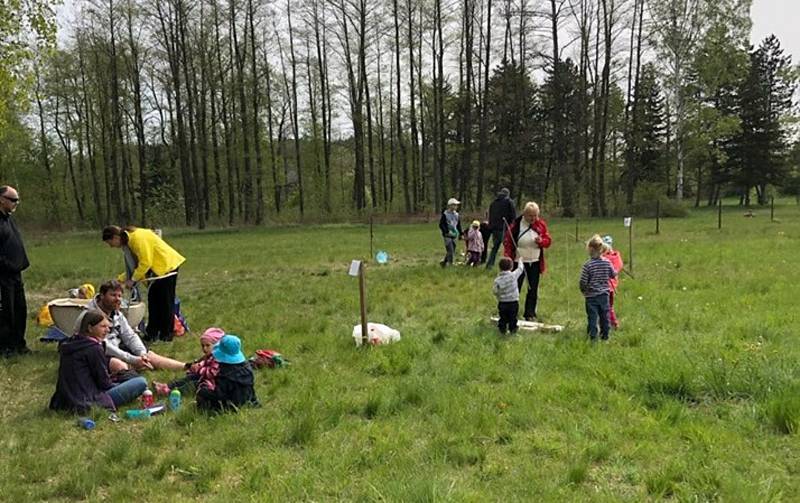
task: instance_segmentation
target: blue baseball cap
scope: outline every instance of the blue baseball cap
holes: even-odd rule
[[[241,350],[241,340],[236,335],[226,335],[212,348],[212,353],[215,359],[221,363],[232,364],[238,364],[244,362],[246,359]]]

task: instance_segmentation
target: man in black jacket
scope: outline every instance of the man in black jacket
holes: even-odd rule
[[[21,236],[12,216],[19,203],[19,194],[15,188],[8,186],[0,186],[0,356],[11,356],[15,354],[24,354],[29,352],[25,340],[27,309],[21,272],[29,267],[29,263]]]
[[[503,241],[505,225],[514,221],[516,217],[514,202],[510,197],[510,191],[506,188],[502,188],[498,193],[496,198],[491,204],[489,208],[488,222],[491,230],[493,243],[491,251],[486,262],[486,268],[490,270],[493,266],[496,258],[497,252]]]

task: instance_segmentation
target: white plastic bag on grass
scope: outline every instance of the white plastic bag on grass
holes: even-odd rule
[[[400,332],[392,328],[382,324],[376,323],[368,323],[368,342],[373,345],[387,344],[401,340]],[[362,343],[362,325],[354,325],[352,333],[356,346],[360,346]]]

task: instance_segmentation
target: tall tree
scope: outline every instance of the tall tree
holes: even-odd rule
[[[792,98],[797,86],[797,76],[791,65],[791,57],[784,54],[777,37],[770,35],[750,56],[750,71],[743,83],[739,94],[740,104],[741,133],[736,141],[738,168],[736,179],[743,193],[742,203],[750,204],[750,189],[755,189],[758,203],[764,205],[767,201],[767,184],[780,184],[786,172],[790,144],[784,120],[792,109]]]
[[[395,64],[394,68],[396,89],[395,118],[395,132],[397,136],[397,141],[401,166],[401,181],[402,185],[405,209],[406,213],[411,213],[412,209],[412,201],[409,186],[408,162],[406,148],[403,134],[401,113],[402,107],[401,82],[402,76],[400,61],[401,47],[399,10],[398,7],[398,0],[393,0],[393,13],[395,33],[394,43],[395,47]]]
[[[288,29],[290,46],[291,68],[291,74],[292,84],[291,88],[292,110],[292,122],[295,150],[295,159],[297,174],[299,197],[299,211],[301,219],[304,215],[304,201],[303,168],[301,156],[299,120],[298,99],[297,62],[294,43],[294,32],[291,19],[291,0],[287,0],[287,11]]]
[[[672,104],[670,108],[673,114],[672,120],[675,124],[675,143],[677,159],[675,186],[675,197],[680,201],[684,195],[685,143],[687,137],[685,123],[687,100],[685,84],[691,58],[704,28],[706,19],[705,14],[709,0],[650,0],[649,4],[653,26],[656,35],[656,46],[661,56],[660,60],[665,67],[667,74],[665,83],[669,93],[668,98]]]

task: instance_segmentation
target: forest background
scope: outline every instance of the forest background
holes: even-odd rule
[[[750,45],[751,0],[311,0],[303,2],[252,0],[201,1],[93,0],[71,3],[72,23],[57,35],[54,3],[37,0],[18,0],[0,5],[0,180],[18,186],[28,204],[19,216],[30,224],[64,227],[97,226],[109,223],[206,226],[365,219],[371,215],[401,219],[437,213],[449,197],[458,197],[468,212],[482,212],[500,186],[508,186],[517,200],[538,200],[550,216],[652,215],[658,205],[662,214],[680,216],[689,206],[716,205],[721,197],[736,196],[742,205],[766,204],[773,194],[800,194],[800,144],[797,140],[794,96],[799,72],[774,35]]]

